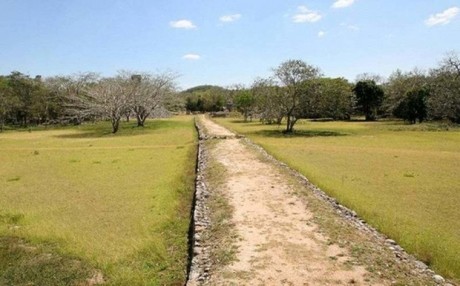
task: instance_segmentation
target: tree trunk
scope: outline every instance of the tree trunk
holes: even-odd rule
[[[365,114],[365,120],[368,121],[376,121],[377,113],[377,108],[369,108],[367,112]]]
[[[293,128],[295,124],[298,119],[294,116],[288,116],[287,119],[287,127],[285,131],[285,133],[292,133],[294,129]]]
[[[281,125],[283,117],[280,117],[276,118],[276,123],[277,125]]]
[[[365,116],[365,121],[374,121],[376,120],[375,116],[371,111],[369,114],[368,112]]]
[[[119,128],[119,124],[120,118],[112,118],[111,123],[112,121],[112,132],[113,134],[117,133],[117,132]]]
[[[289,115],[287,115],[287,121],[285,133],[289,133],[293,131],[290,129],[291,123],[291,116]]]
[[[144,127],[144,124],[146,119],[143,115],[139,114],[136,116],[137,122],[137,126],[140,127]]]
[[[149,117],[150,113],[151,112],[142,107],[138,107],[134,109],[135,117],[136,115],[137,125],[139,127],[144,127],[146,119]]]
[[[130,120],[130,116],[128,113],[126,116],[126,122],[129,122]]]

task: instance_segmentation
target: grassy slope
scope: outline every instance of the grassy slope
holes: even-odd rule
[[[181,284],[184,280],[187,251],[187,230],[193,185],[196,142],[192,117],[148,122],[146,128],[136,128],[131,125],[123,126],[119,134],[113,135],[106,132],[111,129],[107,123],[55,130],[24,132],[8,132],[0,135],[0,214],[6,219],[0,220],[0,235],[22,237],[33,243],[51,242],[57,244],[57,251],[63,255],[77,257],[102,271],[112,284],[142,285],[147,284]],[[11,216],[20,218],[13,221]]]
[[[280,160],[286,162],[304,174],[313,182],[342,203],[355,210],[371,224],[395,239],[404,247],[446,275],[460,280],[460,199],[460,130],[434,131],[436,126],[428,124],[413,126],[405,125],[399,122],[300,122],[296,127],[300,134],[293,136],[285,136],[280,133],[283,127],[261,125],[257,123],[243,123],[230,119],[218,119],[219,122],[240,133],[247,135]]]

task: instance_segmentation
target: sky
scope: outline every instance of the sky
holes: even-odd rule
[[[89,71],[99,73],[104,76],[110,76],[121,70],[144,72],[173,72],[179,75],[177,82],[182,89],[204,84],[227,86],[238,84],[250,85],[257,77],[267,77],[272,75],[272,69],[288,59],[298,59],[319,67],[324,75],[330,77],[344,77],[352,81],[361,73],[371,73],[387,76],[397,69],[408,71],[416,67],[423,69],[435,67],[447,52],[454,50],[460,53],[460,0],[269,0],[124,0],[0,0],[0,74],[8,74],[12,71],[19,71],[31,76],[40,75],[44,76],[65,75]]]

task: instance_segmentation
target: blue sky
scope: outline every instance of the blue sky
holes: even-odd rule
[[[39,74],[44,76],[72,74],[78,72],[93,71],[109,77],[121,69],[152,72],[171,70],[181,75],[178,79],[179,86],[186,88],[201,84],[215,84],[224,86],[240,83],[248,85],[258,76],[265,77],[271,75],[271,69],[288,59],[301,59],[320,68],[326,76],[336,77],[342,76],[352,80],[360,73],[376,73],[387,76],[396,69],[409,70],[415,67],[427,68],[436,66],[445,53],[451,50],[460,51],[460,0],[422,0],[418,1],[374,0],[286,0],[282,1],[242,0],[134,0],[130,1],[88,0],[0,0],[0,74],[8,74],[15,69],[32,76]]]

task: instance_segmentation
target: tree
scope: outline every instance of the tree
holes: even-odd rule
[[[186,109],[190,111],[208,112],[221,111],[227,103],[226,100],[226,92],[222,87],[207,85],[202,86],[198,86],[187,90],[182,93],[186,96]]]
[[[273,71],[275,76],[283,86],[282,93],[282,99],[280,103],[287,121],[285,133],[289,133],[293,132],[293,128],[298,119],[303,117],[301,108],[299,108],[307,95],[302,88],[302,84],[306,81],[316,78],[321,74],[318,68],[310,65],[300,60],[289,60],[282,63]]]
[[[41,81],[32,79],[27,75],[26,75],[16,71],[7,76],[7,83],[15,97],[17,98],[17,102],[11,111],[14,123],[26,126],[38,117],[37,114],[38,104],[37,99],[39,99],[42,92],[43,92]]]
[[[432,79],[430,84],[432,92],[427,102],[429,117],[436,119],[448,119],[453,122],[460,123],[460,60],[458,56],[455,52],[450,52],[445,57],[440,64],[440,66],[436,69],[431,70],[430,74]]]
[[[372,80],[367,80],[365,81],[359,81],[355,86],[353,90],[356,96],[358,109],[364,113],[366,121],[375,121],[376,119],[378,109],[381,105],[384,97],[384,93],[383,89],[379,86]]]
[[[363,81],[374,81],[376,84],[381,85],[385,82],[385,78],[382,76],[378,74],[372,73],[361,73],[356,76],[356,82]]]
[[[429,93],[424,87],[419,89],[415,89],[407,92],[405,97],[394,111],[395,116],[406,120],[412,124],[415,124],[417,119],[418,119],[420,123],[424,121],[427,117],[427,112],[426,99],[429,95]]]
[[[107,78],[101,80],[94,86],[88,90],[88,97],[91,98],[91,106],[93,114],[109,118],[112,125],[112,133],[116,133],[119,128],[119,123],[121,118],[129,107],[130,100],[125,81],[115,78]]]
[[[429,80],[427,76],[425,71],[419,69],[415,69],[409,72],[403,72],[398,69],[391,74],[389,78],[387,83],[384,85],[385,97],[382,104],[382,108],[387,115],[394,114],[395,111],[406,98],[408,92],[415,90],[421,89],[427,87]]]
[[[8,116],[19,104],[19,99],[15,95],[12,90],[10,86],[8,85],[8,81],[6,77],[0,77],[0,132],[2,132],[4,128],[5,123],[7,120]]]
[[[141,74],[135,74],[124,72],[119,74],[118,79],[126,85],[126,89],[127,95],[130,100],[131,107],[126,112],[132,111],[137,120],[137,126],[143,127],[147,118],[152,115],[155,110],[162,104],[167,95],[173,92],[175,75],[170,73],[165,73],[154,75],[145,73]]]
[[[57,92],[61,93],[63,98],[64,114],[62,121],[70,121],[76,124],[80,124],[85,120],[94,119],[101,114],[96,112],[92,98],[89,94],[89,90],[97,85],[100,80],[99,74],[91,73],[82,73],[69,76],[57,78],[58,83],[56,88]]]
[[[275,82],[272,78],[264,79],[260,78],[256,79],[252,85],[251,89],[255,99],[255,105],[256,112],[263,123],[271,124],[274,123],[280,125],[284,116],[284,111],[281,106],[282,99],[282,95],[281,88],[275,84]]]
[[[203,111],[214,112],[221,111],[223,110],[226,103],[225,96],[223,88],[217,87],[213,87],[205,91],[199,92],[198,93],[199,98],[201,98],[201,102]]]
[[[118,78],[100,78],[93,74],[84,74],[79,76],[76,80],[70,83],[68,87],[68,113],[78,117],[79,119],[92,118],[110,119],[112,127],[112,133],[117,133],[121,117],[125,114],[127,109],[130,108],[129,86],[125,81]]]
[[[245,89],[242,90],[241,89],[235,99],[235,103],[237,108],[242,114],[244,118],[244,121],[247,122],[250,115],[252,120],[252,113],[255,107],[255,103],[256,101],[254,96],[251,90]]]
[[[349,119],[353,110],[354,98],[351,85],[345,78],[318,78],[305,83],[305,92],[310,94],[307,99],[306,110],[307,116],[311,118],[331,118],[334,120],[338,120]]]

